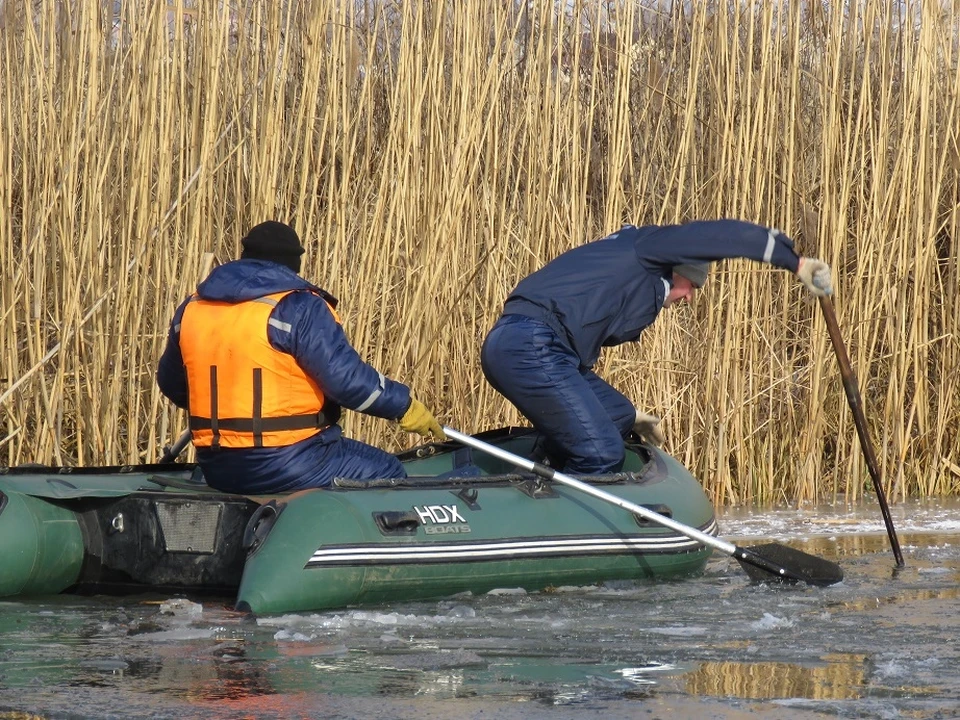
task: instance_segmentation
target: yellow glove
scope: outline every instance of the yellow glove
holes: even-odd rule
[[[439,423],[430,411],[418,400],[411,398],[411,404],[403,416],[398,420],[402,429],[411,433],[416,433],[424,437],[430,436],[438,440],[446,440],[446,437]]]

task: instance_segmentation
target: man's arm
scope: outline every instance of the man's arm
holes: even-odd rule
[[[185,300],[176,310],[168,332],[166,347],[159,361],[156,378],[160,391],[177,406],[186,409],[188,405],[188,395],[186,374],[179,344],[179,331],[186,302]]]
[[[673,266],[686,263],[709,262],[726,259],[744,258],[766,263],[797,273],[799,269],[800,259],[794,249],[792,240],[780,231],[740,220],[723,219],[708,221],[696,221],[683,224],[639,229],[636,247],[639,258],[663,266]]]
[[[388,419],[397,419],[404,415],[411,403],[410,391],[406,385],[388,378],[363,360],[349,342],[345,333],[323,300],[310,293],[296,292],[285,297],[272,313],[268,334],[271,344],[279,350],[291,354],[330,399],[345,408]]]

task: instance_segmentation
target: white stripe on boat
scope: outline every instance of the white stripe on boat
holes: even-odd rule
[[[659,554],[690,552],[704,548],[699,542],[680,535],[655,537],[636,536],[619,538],[607,536],[526,540],[416,544],[348,545],[337,545],[319,548],[306,564],[305,568],[337,565],[358,564],[368,565],[425,562],[464,562],[495,559],[511,559],[598,554],[634,554],[640,552]],[[702,531],[716,535],[717,523],[713,522]]]

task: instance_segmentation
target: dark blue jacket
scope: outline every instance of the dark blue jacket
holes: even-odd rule
[[[666,226],[626,226],[611,235],[567,251],[521,281],[507,299],[502,313],[526,315],[548,323],[580,358],[581,367],[589,368],[594,365],[603,346],[613,346],[638,339],[642,331],[652,324],[663,306],[674,265],[708,262],[732,258],[748,258],[796,272],[800,261],[790,239],[778,231],[750,223],[727,219]]]
[[[410,403],[410,392],[406,385],[387,378],[360,358],[323,299],[308,290],[318,291],[336,303],[334,299],[284,266],[269,261],[245,259],[231,262],[217,268],[199,285],[197,292],[201,298],[214,301],[239,302],[286,290],[296,291],[283,298],[273,311],[266,332],[271,345],[279,351],[290,354],[323,391],[327,399],[345,408],[388,419],[396,419],[403,415]],[[188,406],[186,375],[179,343],[179,328],[186,303],[186,299],[176,310],[157,372],[157,382],[164,395],[182,409]],[[277,475],[293,475],[290,462],[306,458],[305,448],[294,446],[279,448],[230,449],[230,465],[243,469],[245,455],[258,469],[258,474],[269,475],[274,467]],[[223,451],[206,451],[197,455],[201,462],[223,455]],[[327,442],[339,438],[339,427],[324,432]]]

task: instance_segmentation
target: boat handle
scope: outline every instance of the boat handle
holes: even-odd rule
[[[275,500],[271,500],[256,509],[248,521],[244,531],[240,547],[247,552],[248,556],[252,556],[263,543],[285,506],[279,505]]]
[[[420,519],[417,513],[413,511],[382,511],[378,512],[374,512],[373,516],[377,526],[383,535],[415,535],[421,523]]]
[[[662,516],[669,518],[673,518],[672,508],[664,504],[640,504],[644,508],[650,510]],[[642,527],[647,527],[654,524],[651,520],[638,515],[634,515],[635,520],[638,525]]]

